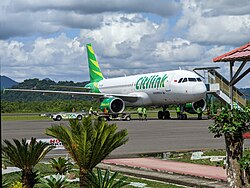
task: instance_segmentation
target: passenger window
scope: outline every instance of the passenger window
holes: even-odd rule
[[[187,78],[184,78],[182,82],[187,82]]]
[[[179,83],[181,83],[183,79],[184,78],[180,78],[178,82]]]
[[[191,82],[196,82],[196,79],[194,78],[188,78],[188,81]]]
[[[203,81],[199,78],[197,78],[198,82],[202,82]]]

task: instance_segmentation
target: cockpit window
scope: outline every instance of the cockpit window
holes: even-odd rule
[[[203,81],[199,78],[197,78],[198,82],[202,82]]]
[[[188,81],[191,82],[196,82],[196,79],[194,78],[188,78]]]
[[[181,83],[183,79],[184,78],[180,78],[178,82],[179,83]]]
[[[182,82],[187,82],[187,78],[184,78]]]

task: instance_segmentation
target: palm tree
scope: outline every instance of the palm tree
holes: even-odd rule
[[[93,124],[91,117],[87,117],[82,119],[82,121],[74,120],[69,120],[69,126],[57,125],[53,125],[49,128],[47,128],[46,133],[48,135],[58,139],[62,142],[65,148],[79,167],[80,171],[79,173],[80,183],[80,187],[85,187],[88,185],[87,180],[87,174],[99,163],[115,149],[124,144],[128,141],[128,134],[126,129],[121,130],[117,132],[117,126],[114,124],[108,125],[108,123],[103,121],[95,121]]]
[[[10,164],[21,169],[22,171],[22,182],[26,187],[27,188],[33,188],[36,183],[37,185],[38,181],[38,172],[34,170],[35,165],[39,163],[45,156],[48,152],[55,148],[48,143],[41,142],[43,141],[36,142],[36,138],[32,137],[30,143],[28,143],[26,139],[22,139],[22,141],[16,140],[18,139],[13,139],[14,144],[7,140],[3,140],[6,145],[2,145],[2,150],[3,154],[6,158]]]
[[[61,175],[65,175],[67,171],[68,171],[72,168],[73,164],[68,160],[70,159],[66,159],[64,158],[60,157],[56,159],[52,158],[50,162],[51,166],[52,164],[52,168],[54,168],[57,172],[58,173]]]
[[[107,168],[105,171],[104,175],[102,175],[102,170],[99,168],[97,168],[97,173],[96,175],[93,171],[89,173],[87,177],[90,185],[90,188],[120,188],[125,186],[129,184],[127,181],[126,183],[127,177],[123,176],[119,178],[118,176],[118,172],[115,172],[112,176]]]
[[[54,175],[47,177],[45,177],[41,179],[42,181],[42,183],[43,187],[52,188],[64,188],[68,185],[70,184],[70,183],[66,181],[66,177],[59,174],[55,175]]]

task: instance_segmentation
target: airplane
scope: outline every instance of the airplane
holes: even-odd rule
[[[197,113],[197,109],[200,108],[204,111],[206,107],[206,103],[205,99],[207,91],[205,85],[199,76],[194,72],[186,70],[176,70],[134,75],[128,76],[105,79],[102,73],[91,44],[86,45],[87,50],[89,69],[90,83],[84,86],[85,91],[63,91],[43,90],[21,89],[7,89],[5,90],[30,92],[51,93],[78,95],[92,96],[100,99],[100,106],[101,110],[107,109],[111,113],[118,114],[123,112],[126,107],[130,106],[134,107],[151,106],[158,106],[163,108],[158,113],[158,119],[170,119],[170,113],[167,109],[168,105],[180,105],[182,110],[180,117],[180,119],[187,119],[187,115],[183,113],[185,111],[191,113]]]

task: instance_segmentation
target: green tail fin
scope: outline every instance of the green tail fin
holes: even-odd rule
[[[104,79],[104,77],[102,73],[98,63],[96,59],[94,51],[91,44],[87,44],[87,51],[89,67],[90,81],[91,82],[97,82]]]

